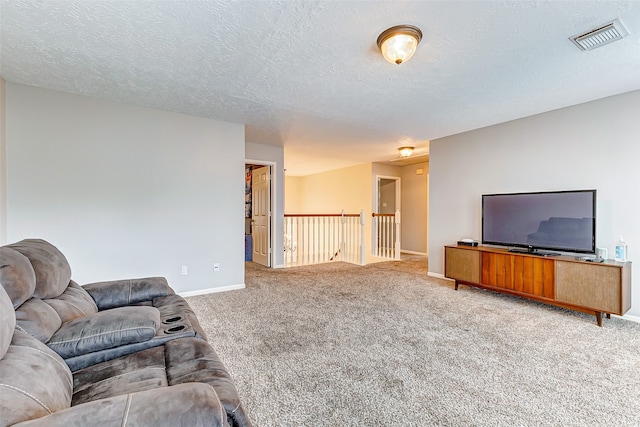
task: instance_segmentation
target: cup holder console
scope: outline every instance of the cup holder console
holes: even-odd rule
[[[179,332],[184,330],[187,327],[184,325],[177,325],[166,329],[164,332],[167,334],[171,334]]]
[[[171,324],[179,321],[182,320],[182,316],[173,316],[163,320],[162,323],[167,324]]]
[[[160,341],[165,342],[172,339],[184,337],[196,336],[196,333],[191,325],[188,315],[182,313],[177,310],[174,309],[170,310],[163,310],[160,315],[162,326],[158,328],[156,336]]]

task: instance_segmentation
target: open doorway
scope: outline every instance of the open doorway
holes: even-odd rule
[[[400,177],[384,177],[378,176],[377,195],[378,200],[377,207],[377,213],[382,214],[394,214],[400,206]]]
[[[254,262],[269,267],[274,266],[273,235],[274,226],[273,203],[273,184],[272,173],[273,165],[268,162],[247,161],[245,165],[245,262]]]
[[[374,217],[372,223],[372,255],[385,258],[395,258],[399,256],[400,240],[399,217],[396,213],[400,210],[401,202],[401,178],[394,176],[381,176],[376,176],[375,207]]]

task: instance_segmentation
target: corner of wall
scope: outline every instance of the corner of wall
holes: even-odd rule
[[[8,243],[7,240],[7,170],[6,135],[6,81],[0,76],[0,245]]]

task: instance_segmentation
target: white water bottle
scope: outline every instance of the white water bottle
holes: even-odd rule
[[[622,236],[621,235],[619,241],[615,246],[615,261],[622,262],[626,262],[627,260],[627,245]]]

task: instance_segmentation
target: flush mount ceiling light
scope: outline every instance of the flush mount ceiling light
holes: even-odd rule
[[[389,63],[400,64],[410,59],[413,55],[418,45],[422,38],[422,33],[420,29],[414,26],[408,25],[399,25],[390,28],[382,32],[378,37],[377,44],[383,56]]]
[[[414,148],[415,147],[409,146],[405,146],[398,148],[399,151],[401,156],[406,158],[412,155]]]

